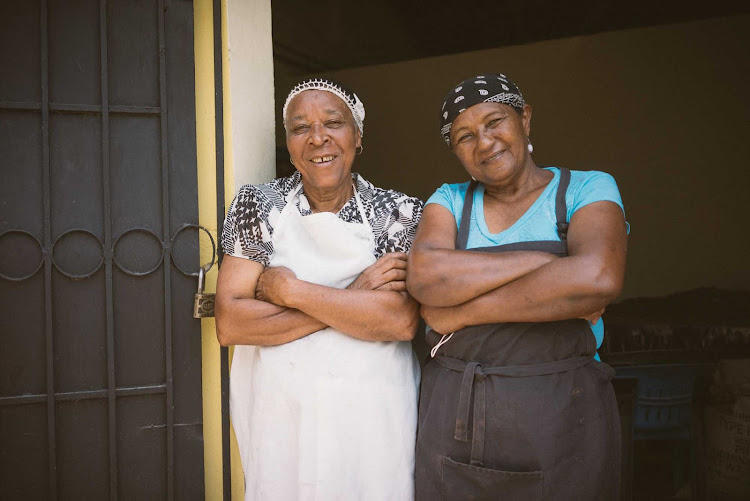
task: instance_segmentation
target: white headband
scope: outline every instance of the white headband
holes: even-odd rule
[[[292,99],[299,94],[308,90],[321,90],[329,92],[340,98],[347,106],[350,110],[361,136],[363,137],[363,123],[365,116],[365,110],[363,104],[360,100],[357,95],[334,82],[320,78],[315,78],[301,82],[294,87],[289,94],[284,104],[282,117],[286,131],[286,123],[287,109]]]

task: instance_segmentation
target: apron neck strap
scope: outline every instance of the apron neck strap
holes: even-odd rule
[[[461,221],[456,238],[456,249],[461,250],[465,250],[467,247],[469,232],[471,214],[473,206],[474,193],[479,181],[475,180],[471,180],[464,198],[464,203],[461,217]]]
[[[567,235],[569,224],[567,220],[567,213],[566,194],[570,182],[571,174],[567,168],[560,168],[560,179],[556,195],[556,216],[558,232],[559,237],[563,242],[567,242]]]
[[[563,242],[567,242],[567,235],[568,229],[566,195],[571,176],[570,171],[566,168],[560,168],[560,179],[556,194],[556,198],[555,205],[558,234]],[[467,247],[471,215],[474,199],[474,193],[478,184],[477,180],[472,180],[467,189],[464,199],[464,203],[462,211],[461,219],[456,238],[456,249],[464,251]]]
[[[367,217],[355,180],[352,180],[352,186],[355,200],[364,225],[372,231],[372,228]],[[286,195],[286,204],[283,210],[287,210],[288,207],[293,207],[294,200],[302,190],[303,186],[302,181],[300,177],[300,182]]]

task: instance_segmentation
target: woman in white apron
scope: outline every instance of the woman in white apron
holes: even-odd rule
[[[217,332],[222,345],[235,344],[230,384],[230,409],[245,474],[246,500],[413,500],[413,477],[419,368],[410,346],[418,321],[417,303],[405,292],[406,256],[421,213],[422,202],[397,192],[376,188],[351,171],[363,133],[364,109],[357,96],[334,82],[317,79],[304,82],[292,89],[283,110],[290,159],[298,173],[262,186],[244,186],[228,211],[221,243],[226,251],[217,286]]]

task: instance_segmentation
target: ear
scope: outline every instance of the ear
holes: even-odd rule
[[[532,108],[529,104],[525,104],[523,108],[522,116],[522,120],[525,133],[527,137],[530,135],[531,127]]]
[[[362,136],[355,124],[355,131],[356,137],[355,144],[355,148],[359,148],[362,144]]]

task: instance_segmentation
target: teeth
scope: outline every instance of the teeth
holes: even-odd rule
[[[320,163],[330,161],[334,159],[334,156],[330,155],[329,156],[319,157],[313,158],[312,161],[314,163]]]

